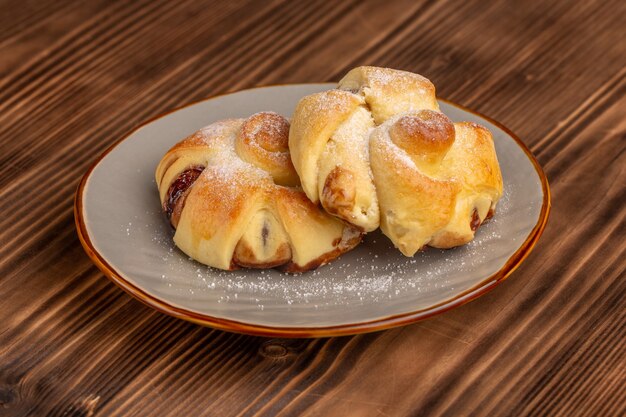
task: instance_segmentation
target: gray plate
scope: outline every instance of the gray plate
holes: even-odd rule
[[[242,91],[209,99],[175,111],[146,124],[119,142],[97,161],[81,182],[76,198],[76,220],[82,243],[96,264],[121,287],[151,306],[178,317],[228,330],[267,335],[294,336],[323,336],[371,331],[412,322],[461,304],[485,292],[507,276],[526,256],[543,230],[549,209],[549,193],[545,176],[530,153],[514,135],[495,122],[445,101],[440,102],[442,111],[455,121],[472,121],[486,126],[493,134],[504,181],[504,195],[498,206],[495,218],[480,228],[474,241],[463,247],[445,251],[430,249],[411,258],[403,257],[383,235],[377,232],[368,235],[363,243],[354,250],[318,270],[295,276],[272,270],[219,271],[193,261],[175,247],[172,240],[173,233],[161,213],[154,173],[159,160],[172,145],[193,132],[219,119],[248,116],[261,110],[271,110],[289,116],[301,96],[332,88],[328,83],[264,87]]]

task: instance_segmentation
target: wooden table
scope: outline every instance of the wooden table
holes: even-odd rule
[[[0,416],[284,416],[312,415],[319,416],[617,416],[626,413],[626,219],[626,42],[624,1],[483,2],[415,1],[334,2],[146,0],[134,1],[9,0],[0,2],[0,206]],[[347,69],[363,63],[416,71],[433,80],[440,95],[489,115],[514,130],[534,152],[550,179],[554,207],[546,230],[531,256],[503,285],[475,301],[432,319],[402,328],[351,337],[302,340],[265,339],[206,329],[150,310],[115,286],[91,263],[78,242],[72,213],[73,195],[81,175],[101,152],[140,122],[175,107],[215,94],[266,84],[337,80]]]

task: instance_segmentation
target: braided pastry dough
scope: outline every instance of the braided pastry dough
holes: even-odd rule
[[[487,129],[472,123],[452,123],[439,109],[433,84],[422,76],[407,72],[375,67],[360,67],[350,71],[338,84],[338,88],[304,97],[298,104],[292,119],[289,141],[292,160],[306,194],[314,203],[319,204],[328,212],[368,232],[379,227],[405,255],[411,256],[426,245],[442,248],[448,248],[470,242],[478,226],[494,213],[496,204],[502,193],[502,180],[491,134]]]
[[[361,233],[355,228],[325,213],[312,203],[298,187],[300,182],[291,162],[287,145],[289,125],[286,119],[276,113],[262,112],[245,119],[233,119],[217,122],[193,134],[170,149],[157,167],[156,178],[164,211],[175,229],[174,241],[183,252],[202,263],[221,269],[230,270],[241,267],[262,268],[280,267],[290,273],[312,269],[333,259],[357,245],[361,239]]]

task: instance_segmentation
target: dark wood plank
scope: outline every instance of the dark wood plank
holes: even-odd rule
[[[128,2],[4,1],[0,8],[0,208],[0,383],[0,416],[317,415],[412,416],[553,416],[624,415],[626,401],[626,260],[626,155],[626,44],[623,40],[626,5],[618,1],[567,2],[391,1],[297,2],[275,1],[195,2]],[[438,87],[439,94],[490,115],[514,129],[536,153],[551,182],[554,209],[547,229],[531,257],[500,287],[468,305],[415,325],[367,335],[313,340],[267,339],[226,333],[196,326],[159,314],[133,300],[103,277],[82,251],[73,228],[72,197],[80,176],[99,153],[138,123],[163,111],[214,94],[262,84],[337,80],[350,66],[372,64],[412,70],[430,77]]]

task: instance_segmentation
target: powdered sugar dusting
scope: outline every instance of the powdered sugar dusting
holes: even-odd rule
[[[236,196],[246,192],[249,188],[271,180],[270,174],[262,169],[241,159],[237,154],[235,150],[236,133],[239,129],[242,122],[238,121],[235,125],[231,123],[227,124],[219,122],[205,128],[201,130],[207,144],[210,144],[212,152],[208,153],[206,175],[213,175],[221,180],[224,184],[228,184],[230,192],[222,197],[226,199],[232,196]]]
[[[256,135],[262,131],[266,133],[271,136],[279,136],[283,134],[284,120],[282,116],[274,112],[258,112],[249,117],[254,118],[256,122],[254,125],[254,129],[251,131],[252,135]],[[267,115],[271,117],[258,117],[263,115]]]
[[[373,130],[370,136],[372,139],[372,146],[377,147],[377,155],[381,156],[389,165],[394,168],[399,175],[404,175],[401,164],[405,167],[413,170],[417,169],[415,162],[405,150],[401,148],[391,141],[388,131],[390,126],[398,120],[402,116],[396,116]]]
[[[369,170],[369,136],[374,126],[374,123],[368,110],[364,107],[360,105],[351,116],[336,129],[332,136],[333,141],[341,143],[342,147],[351,150],[350,157],[352,159],[357,158],[359,161],[358,165],[364,167]]]
[[[415,82],[424,83],[431,83],[428,79],[418,74],[405,71],[396,70],[392,70],[384,68],[375,68],[368,71],[368,78],[373,85],[382,86],[386,86],[391,84],[404,85],[411,85]]]
[[[510,210],[510,194],[508,190],[498,204],[498,214],[488,223],[479,228],[476,239],[467,245],[447,251],[430,249],[411,258],[403,257],[391,244],[388,239],[377,232],[367,235],[363,244],[340,258],[316,270],[296,275],[289,274],[274,270],[250,270],[222,271],[199,264],[179,251],[172,242],[172,231],[162,219],[159,212],[148,212],[143,220],[150,220],[144,225],[140,217],[120,226],[126,236],[132,240],[134,236],[133,230],[150,228],[153,232],[152,243],[158,250],[159,258],[166,267],[159,273],[159,291],[202,305],[215,302],[227,310],[231,308],[265,311],[268,306],[289,310],[306,304],[316,309],[361,304],[377,305],[387,300],[415,299],[416,294],[420,294],[426,302],[433,291],[449,291],[451,296],[463,289],[464,281],[458,281],[458,273],[470,275],[492,256],[486,248],[503,238],[499,233],[502,214]]]

